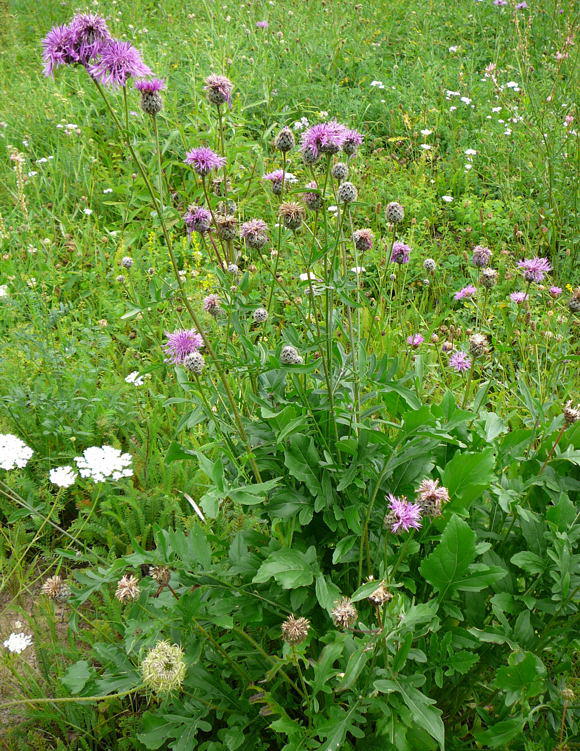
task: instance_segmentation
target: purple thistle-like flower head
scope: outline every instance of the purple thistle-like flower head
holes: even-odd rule
[[[91,14],[82,13],[74,16],[70,24],[70,28],[74,46],[76,52],[80,63],[86,65],[101,52],[103,45],[106,45],[112,38],[104,18],[95,14]]]
[[[212,75],[206,77],[204,89],[206,91],[209,101],[215,105],[219,105],[226,103],[231,106],[231,95],[233,88],[233,84],[227,77],[219,75]]]
[[[508,4],[507,0],[494,0],[493,4],[497,6],[507,6]]]
[[[219,169],[225,165],[226,161],[225,157],[219,156],[211,149],[207,147],[201,147],[190,150],[186,155],[185,163],[192,166],[199,175],[203,177],[213,170]]]
[[[556,298],[561,295],[563,291],[562,288],[555,286],[551,286],[548,291],[551,297]]]
[[[390,519],[392,519],[391,530],[394,534],[404,531],[408,531],[411,529],[419,529],[421,526],[421,509],[419,504],[411,503],[404,498],[398,498],[391,494],[388,494],[387,498],[389,502]]]
[[[268,174],[264,175],[262,179],[268,181],[282,183],[282,181],[290,183],[296,183],[297,179],[295,175],[287,171],[283,171],[282,169],[277,169]]]
[[[404,264],[408,263],[410,258],[411,248],[401,241],[397,241],[393,243],[391,255],[391,262],[400,264]]]
[[[216,294],[210,294],[204,298],[203,303],[203,307],[204,311],[208,312],[213,313],[220,308],[220,297]]]
[[[472,257],[472,262],[474,266],[482,268],[489,266],[489,262],[492,256],[492,251],[487,247],[478,245],[474,247]]]
[[[420,334],[414,334],[407,337],[407,343],[414,349],[418,348],[424,341],[424,337]]]
[[[99,52],[100,56],[98,62],[88,67],[88,71],[97,81],[106,86],[116,87],[125,86],[129,78],[153,75],[151,69],[143,63],[139,51],[128,42],[112,39],[102,45]]]
[[[208,209],[192,204],[194,205],[189,206],[187,211],[183,217],[188,233],[194,232],[198,232],[202,234],[208,232],[210,228],[212,218],[211,213]]]
[[[166,335],[168,339],[164,346],[167,356],[166,361],[175,364],[182,364],[187,356],[203,347],[203,339],[199,333],[194,329],[186,330],[181,329]]]
[[[53,76],[55,68],[61,65],[79,63],[79,58],[74,46],[73,35],[70,26],[63,25],[53,27],[48,33],[42,41],[43,50],[42,55],[45,65],[43,71],[45,76]]]
[[[525,292],[521,291],[517,291],[510,294],[510,299],[517,304],[520,304],[527,300],[528,296]]]
[[[240,232],[241,237],[245,240],[249,247],[260,249],[269,241],[268,232],[268,227],[265,221],[261,219],[252,219],[242,224]]]
[[[135,89],[142,93],[150,94],[157,93],[162,90],[166,89],[166,84],[164,80],[155,78],[153,79],[147,79],[136,81],[134,85]]]
[[[454,299],[459,300],[471,297],[476,294],[477,288],[473,285],[468,285],[454,294]]]
[[[348,155],[352,155],[355,154],[361,144],[362,146],[363,139],[363,135],[359,132],[355,130],[351,129],[347,129],[345,133],[345,138],[342,147],[343,152]]]
[[[315,161],[321,153],[333,154],[338,152],[345,143],[347,130],[345,126],[335,121],[329,121],[329,122],[317,124],[309,128],[302,134],[301,141],[301,149],[306,158],[313,158]]]
[[[262,28],[264,29],[269,27],[268,21],[262,20],[264,21],[260,21],[256,22],[256,27],[258,28]]]
[[[461,351],[457,351],[452,354],[449,360],[449,364],[451,368],[460,373],[469,370],[471,366],[471,360],[465,352]]]
[[[550,272],[552,269],[550,262],[544,258],[536,257],[534,258],[520,261],[517,265],[521,269],[525,280],[529,282],[541,282],[544,278],[546,273]]]

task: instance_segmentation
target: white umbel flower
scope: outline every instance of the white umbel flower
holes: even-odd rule
[[[3,642],[3,646],[11,652],[17,654],[19,654],[32,645],[32,637],[23,633],[11,633],[9,637]]]
[[[81,477],[88,478],[97,483],[109,480],[117,480],[133,475],[132,462],[132,456],[108,445],[100,447],[89,447],[84,451],[82,456],[75,457],[75,461],[79,470]]]
[[[50,470],[49,475],[50,482],[62,488],[67,488],[73,485],[77,478],[77,474],[70,465],[64,465],[66,466],[57,467]]]
[[[34,452],[22,441],[17,437],[11,434],[0,434],[0,469],[9,470],[25,467]]]

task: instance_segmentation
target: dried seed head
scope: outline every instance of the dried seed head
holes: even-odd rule
[[[288,127],[284,127],[279,133],[276,138],[275,143],[275,147],[282,152],[287,152],[291,150],[295,144],[295,138],[293,133]]]
[[[379,607],[387,602],[392,599],[393,595],[388,589],[383,581],[381,581],[376,590],[370,595],[369,594],[368,600],[375,606]]]
[[[356,187],[351,182],[345,181],[339,187],[337,193],[337,198],[339,202],[344,203],[349,203],[357,200],[358,195],[358,191]]]
[[[349,173],[349,169],[347,164],[339,162],[334,164],[331,171],[332,176],[337,180],[341,182],[347,179]]]
[[[144,684],[155,693],[164,695],[180,688],[185,678],[186,668],[183,649],[179,646],[162,640],[154,648],[149,651],[141,663],[141,670]]]
[[[131,575],[124,575],[118,582],[115,594],[115,597],[120,601],[130,601],[138,599],[140,592],[139,583],[137,578]]]
[[[487,267],[492,256],[492,252],[488,247],[478,245],[474,247],[472,255],[472,262],[474,266],[482,268]]]
[[[196,351],[189,354],[184,358],[183,363],[184,368],[190,372],[198,375],[202,373],[205,365],[205,361],[203,356],[200,352]]]
[[[433,259],[429,258],[428,258],[423,261],[423,266],[425,270],[431,273],[435,272],[437,267],[436,263]]]
[[[362,228],[353,232],[352,237],[354,243],[357,250],[364,252],[372,249],[374,236],[372,230],[369,228]]]
[[[159,584],[165,586],[169,583],[171,574],[169,567],[165,566],[151,566],[149,570],[150,576]]]
[[[450,498],[447,488],[439,485],[439,480],[424,479],[418,487],[416,501],[420,505],[422,515],[434,517],[441,516],[443,504],[449,502]]]
[[[236,236],[237,232],[237,219],[232,215],[218,215],[216,218],[216,232],[219,238],[225,241],[233,240]]]
[[[335,602],[331,613],[332,619],[336,627],[343,629],[351,628],[356,623],[358,616],[357,610],[354,606],[349,598],[343,597]]]
[[[488,289],[494,287],[498,280],[498,271],[490,267],[487,267],[482,269],[480,277],[480,281],[483,286]]]
[[[576,288],[573,293],[573,297],[569,300],[568,307],[571,313],[576,313],[580,312],[580,288]]]
[[[443,343],[441,348],[444,353],[450,352],[453,350],[453,346],[452,342],[448,341],[443,342]]]
[[[488,341],[486,336],[484,334],[476,333],[469,337],[469,347],[471,354],[476,357],[480,356],[486,353]]]
[[[287,643],[291,645],[296,645],[304,641],[308,634],[310,624],[309,620],[303,617],[295,618],[292,614],[283,623],[281,627],[282,635],[282,639]]]
[[[48,578],[43,584],[41,588],[41,593],[56,601],[62,602],[67,600],[70,596],[71,592],[68,584],[58,575]]]
[[[303,359],[296,348],[290,345],[287,345],[282,348],[280,356],[280,360],[282,364],[287,365],[295,365],[303,363]]]
[[[259,324],[267,321],[268,317],[268,311],[264,308],[257,308],[252,315],[254,322]]]
[[[568,401],[564,407],[563,412],[564,417],[566,425],[571,425],[580,419],[580,404],[574,407],[571,401]]]
[[[389,223],[394,224],[402,222],[404,218],[404,210],[403,206],[396,202],[391,202],[386,206],[385,214],[386,218]]]
[[[305,216],[305,211],[303,206],[295,202],[287,202],[280,205],[279,210],[279,216],[281,217],[285,227],[291,230],[297,230],[301,225]]]

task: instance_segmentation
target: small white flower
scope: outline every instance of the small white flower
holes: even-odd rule
[[[508,136],[512,134],[512,130],[508,128],[506,128],[505,132],[504,130],[504,135],[508,135]]]
[[[16,468],[21,468],[25,467],[34,452],[25,443],[15,436],[11,434],[0,434],[0,469],[9,470]]]
[[[518,83],[514,81],[511,81],[505,84],[505,87],[514,89],[518,89],[519,88],[519,84]]]
[[[351,269],[352,274],[353,273],[358,274],[364,273],[366,270],[366,268],[364,267],[355,267]]]
[[[464,165],[465,170],[468,171],[472,169],[474,165],[467,163]]]
[[[453,196],[445,195],[444,194],[441,198],[444,202],[449,203],[453,201]]]
[[[491,111],[494,113],[497,113],[501,111],[502,109],[502,107],[500,106],[496,107],[493,107]]]
[[[376,80],[375,80],[370,83],[371,88],[372,87],[375,87],[380,89],[384,89],[384,83],[380,81]]]
[[[338,206],[336,205],[332,205],[328,207],[328,211],[332,213],[337,213],[338,211]]]
[[[67,488],[74,484],[77,478],[77,474],[69,464],[61,467],[54,468],[50,470],[49,475],[50,482],[58,486],[58,487]]]
[[[39,173],[36,171],[29,171],[27,174],[28,177],[33,177],[37,175]]]
[[[301,282],[302,281],[322,281],[315,276],[312,272],[304,272],[306,273],[301,273],[299,277]]]
[[[129,374],[124,379],[126,383],[134,384],[136,386],[142,386],[144,382],[144,376],[140,376],[138,371],[134,371]]]
[[[451,106],[449,109],[450,112],[452,112],[458,109],[457,108],[456,106]]]
[[[420,131],[422,136],[426,137],[432,134],[433,131],[428,129],[424,129]]]
[[[113,189],[111,188],[106,188],[104,189],[103,190],[103,194],[109,194],[113,192]]]
[[[420,144],[420,147],[424,150],[429,150],[432,148],[430,144],[422,143],[424,144]]]
[[[460,92],[453,91],[449,90],[447,90],[446,93],[446,97],[456,96],[460,96]]]
[[[100,447],[92,447],[88,448],[84,451],[82,456],[75,457],[75,461],[79,470],[80,476],[92,479],[95,483],[102,482],[110,479],[118,480],[124,477],[129,477],[133,475],[132,462],[132,456],[108,445]]]
[[[471,104],[472,100],[468,97],[460,97],[460,101],[468,105]]]
[[[9,637],[3,642],[3,646],[11,652],[17,654],[19,654],[32,645],[33,640],[31,636],[23,633],[11,633]]]
[[[0,285],[0,298],[9,296],[9,292],[8,287],[7,285]]]
[[[448,48],[449,52],[454,53],[458,51],[459,47],[457,46],[451,46]]]
[[[85,208],[83,211],[84,214],[88,216],[90,216],[93,212],[93,210],[89,208]]]
[[[477,154],[477,151],[474,149],[469,148],[464,151],[465,154],[469,156],[473,156]]]

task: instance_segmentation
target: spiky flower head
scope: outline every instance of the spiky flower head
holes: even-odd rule
[[[64,602],[70,597],[71,593],[69,586],[59,575],[55,575],[46,579],[41,588],[41,593],[58,602]]]
[[[428,258],[424,260],[423,265],[424,269],[430,273],[434,273],[436,271],[437,265],[434,259]]]
[[[363,137],[361,133],[353,129],[346,129],[344,136],[344,140],[342,147],[343,152],[348,155],[354,155],[363,142]]]
[[[277,169],[263,176],[263,180],[269,181],[271,183],[272,191],[275,195],[280,195],[283,191],[284,186],[287,184],[296,183],[298,179],[291,173],[281,169]]]
[[[227,266],[227,272],[233,275],[237,275],[241,272],[237,264],[233,263],[229,263]]]
[[[571,425],[580,419],[580,405],[573,407],[572,401],[568,401],[564,407],[563,412],[564,417],[566,425]]]
[[[182,329],[166,334],[167,340],[164,346],[167,357],[166,362],[180,365],[183,364],[185,357],[203,346],[203,337],[194,329]]]
[[[498,279],[498,272],[495,268],[487,267],[482,269],[480,277],[480,281],[483,287],[489,289],[493,287],[497,283]]]
[[[399,498],[389,493],[387,496],[389,510],[385,518],[385,522],[395,534],[412,529],[419,529],[421,526],[421,507],[417,504],[411,503],[405,498]]]
[[[369,250],[373,247],[374,234],[370,228],[363,228],[353,231],[352,237],[354,244],[358,251],[364,252]]]
[[[560,296],[561,295],[563,291],[561,287],[555,286],[551,286],[548,291],[550,295],[552,298],[556,298]]]
[[[211,149],[207,147],[199,147],[191,150],[187,153],[184,162],[192,167],[200,176],[204,177],[212,171],[219,169],[225,165],[226,161],[225,157],[220,156]]]
[[[345,126],[335,121],[329,121],[329,122],[317,124],[309,128],[302,134],[301,141],[301,149],[304,156],[307,151],[313,159],[317,159],[321,153],[328,154],[332,154],[337,153],[344,144],[347,130]]]
[[[475,286],[470,284],[458,291],[454,295],[454,300],[460,300],[470,298],[475,295],[477,290]]]
[[[411,335],[406,339],[407,343],[411,348],[416,349],[424,342],[424,337],[420,334],[415,334]]]
[[[205,366],[205,360],[203,356],[200,352],[196,351],[189,354],[184,358],[183,363],[183,367],[187,370],[197,375],[201,374]]]
[[[318,186],[315,181],[312,181],[305,186],[310,190],[302,194],[302,199],[309,210],[316,211],[322,208],[323,204],[323,198],[320,192],[318,192]],[[311,192],[316,190],[317,192]]]
[[[162,695],[172,692],[181,688],[186,674],[186,667],[183,648],[176,644],[171,644],[166,641],[160,641],[147,653],[140,666],[144,684],[155,693]]]
[[[510,294],[510,298],[513,302],[517,304],[521,304],[526,301],[528,298],[528,294],[522,291],[517,291]]]
[[[290,151],[295,145],[295,137],[291,129],[285,126],[278,134],[275,140],[275,148],[284,153]]]
[[[442,505],[450,500],[448,490],[444,487],[439,485],[439,480],[433,480],[426,478],[421,483],[418,488],[416,501],[420,507],[423,514],[429,516],[433,517],[441,515]]]
[[[229,241],[235,239],[237,235],[237,218],[230,214],[228,215],[219,215],[215,217],[216,227],[216,233],[218,237],[225,241]]]
[[[331,611],[331,616],[334,623],[337,628],[346,629],[351,628],[356,622],[358,618],[358,612],[356,608],[348,597],[344,597],[336,600]]]
[[[568,306],[570,312],[575,313],[580,312],[580,287],[575,289],[570,300],[569,299]]]
[[[56,68],[62,65],[68,65],[80,62],[75,48],[73,34],[69,25],[62,25],[54,27],[50,30],[42,41],[42,57],[45,65],[43,70],[44,76],[53,76]]]
[[[285,227],[291,230],[296,230],[300,228],[305,217],[305,210],[303,206],[296,202],[285,202],[280,205],[279,210],[279,215],[282,220]]]
[[[212,219],[211,212],[206,208],[193,204],[189,206],[187,211],[183,217],[188,234],[195,232],[203,234],[209,231],[210,229]]]
[[[311,166],[315,164],[319,159],[320,153],[315,147],[311,145],[307,145],[306,147],[302,146],[301,148],[301,152],[304,164],[307,166]]]
[[[280,355],[280,362],[285,365],[298,365],[303,363],[303,359],[296,348],[291,345],[285,345],[282,349]]]
[[[469,346],[470,352],[474,357],[478,357],[486,353],[488,342],[487,337],[483,334],[479,333],[475,333],[469,337]]]
[[[334,178],[339,181],[345,181],[349,174],[349,169],[346,163],[339,162],[334,164],[331,170],[331,173]]]
[[[288,645],[295,645],[299,644],[305,640],[308,634],[310,623],[308,619],[304,617],[295,618],[292,614],[283,623],[281,627],[282,634],[282,638]]]
[[[218,315],[221,310],[220,303],[220,297],[216,294],[210,294],[204,298],[203,303],[203,310],[211,315],[215,317]]]
[[[140,594],[139,581],[135,576],[129,575],[124,575],[118,582],[115,594],[115,596],[120,602],[136,600]]]
[[[160,585],[165,586],[170,582],[171,572],[168,566],[151,566],[149,570],[149,575]]]
[[[135,88],[141,93],[141,100],[140,105],[142,110],[147,114],[153,117],[157,115],[163,108],[163,101],[159,92],[167,87],[162,79],[151,79],[149,80],[143,80],[135,82]]]
[[[390,600],[392,599],[393,595],[390,591],[386,586],[384,581],[381,581],[378,585],[376,590],[375,590],[368,596],[368,600],[376,607],[380,607]]]
[[[542,282],[546,274],[552,270],[552,267],[549,261],[545,258],[535,257],[535,258],[519,261],[517,265],[522,271],[524,279],[529,282]]]
[[[404,209],[402,205],[396,202],[392,202],[387,205],[385,210],[385,214],[386,218],[389,223],[394,224],[402,222],[404,218]]]
[[[121,259],[120,265],[127,269],[129,269],[134,265],[134,261],[132,257],[126,256]]]
[[[261,219],[252,219],[242,224],[240,234],[248,246],[255,249],[260,249],[269,242],[268,229],[266,222]]]
[[[206,78],[204,89],[206,91],[208,99],[212,104],[219,105],[226,103],[231,106],[231,95],[233,88],[233,84],[227,77],[219,75],[211,75]]]
[[[253,311],[252,317],[255,323],[260,324],[265,322],[268,318],[268,311],[264,308],[258,308]]]
[[[469,370],[471,366],[471,360],[466,353],[460,350],[452,354],[449,360],[449,364],[451,368],[460,373],[464,372]]]
[[[78,57],[78,61],[83,65],[87,65],[90,61],[101,53],[102,47],[112,39],[105,19],[99,15],[87,13],[81,13],[75,15],[69,25],[71,31],[74,47]]]
[[[358,191],[355,185],[350,182],[346,181],[341,183],[338,189],[337,194],[337,200],[342,203],[350,203],[357,200],[358,195]]]
[[[125,86],[129,78],[151,76],[153,71],[143,63],[139,51],[128,42],[112,39],[102,45],[99,51],[98,61],[88,67],[89,74],[104,86],[119,87]]]
[[[411,248],[406,244],[400,241],[397,241],[393,243],[391,254],[391,262],[400,264],[404,264],[408,263],[410,258]]]
[[[472,264],[477,267],[482,268],[488,266],[492,256],[492,252],[488,247],[478,245],[473,248],[472,257]]]

